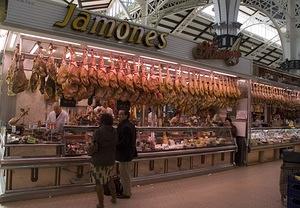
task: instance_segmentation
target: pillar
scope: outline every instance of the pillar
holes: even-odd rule
[[[292,73],[300,75],[300,28],[296,27],[298,26],[300,22],[297,23],[297,19],[299,19],[299,17],[295,10],[296,6],[296,1],[294,0],[289,0],[287,1],[288,5],[288,14],[290,15],[286,15],[287,29],[285,34],[283,35],[282,40],[283,53],[283,57],[285,61],[282,63],[281,68]]]
[[[219,48],[228,48],[232,46],[237,38],[238,38],[238,34],[241,24],[237,22],[238,12],[239,12],[240,0],[213,0],[214,6],[215,18],[215,22],[214,26],[213,26],[216,32],[216,35],[215,40],[218,45]]]

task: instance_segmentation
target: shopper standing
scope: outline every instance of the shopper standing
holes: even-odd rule
[[[123,110],[119,110],[118,116],[119,115],[120,122],[117,129],[118,133],[118,141],[116,155],[116,160],[119,161],[119,165],[120,177],[123,188],[123,194],[116,197],[121,198],[130,198],[131,196],[131,165],[133,158],[137,156],[136,145],[136,129],[133,123],[130,122],[129,119],[130,114],[129,111]]]
[[[112,196],[111,202],[116,204],[116,189],[112,178],[116,156],[116,147],[118,139],[117,135],[117,131],[113,127],[113,118],[111,114],[106,113],[101,115],[100,120],[100,127],[95,131],[93,139],[93,152],[91,156],[93,167],[93,175],[96,182],[96,190],[99,203],[96,208],[104,208],[104,194],[103,185],[108,183],[109,190]]]
[[[237,151],[235,155],[235,163],[239,166],[243,166],[244,164],[245,155],[244,155],[246,151],[246,143],[245,138],[237,136],[237,127],[233,124],[231,119],[227,117],[225,120],[225,126],[230,127],[231,129],[231,134],[234,139],[235,139],[237,146]]]

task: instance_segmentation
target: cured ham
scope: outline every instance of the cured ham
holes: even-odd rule
[[[136,105],[152,105],[156,106],[170,104],[179,110],[188,114],[192,114],[196,112],[200,109],[212,107],[224,107],[234,104],[238,100],[241,95],[236,79],[227,77],[217,76],[213,74],[209,75],[201,74],[190,69],[182,70],[180,65],[175,66],[163,65],[160,63],[155,63],[150,66],[141,62],[129,61],[124,57],[114,58],[112,54],[108,57],[98,53],[100,59],[96,62],[95,52],[91,49],[89,61],[88,49],[83,48],[82,59],[76,60],[74,49],[69,47],[65,49],[60,66],[58,70],[53,55],[53,46],[51,43],[50,48],[50,55],[46,63],[41,48],[34,60],[32,75],[30,79],[30,89],[33,93],[41,82],[40,89],[42,94],[46,89],[46,98],[49,100],[55,100],[58,96],[78,101],[89,98],[94,96],[98,99],[106,100],[110,99],[128,101]],[[273,94],[278,94],[276,98],[278,102],[290,101],[299,95],[283,91],[270,88],[266,88],[261,85],[253,85],[252,90],[257,99],[272,99]],[[23,90],[24,80],[22,87],[15,87],[13,92],[12,89],[13,78],[17,69],[22,69],[22,61],[17,54],[15,55],[7,77],[10,93],[12,94]],[[66,61],[66,55],[69,50],[70,56],[70,60]],[[104,59],[109,61],[109,66],[105,65]],[[20,78],[22,70],[18,73]],[[45,88],[45,78],[47,78],[46,84]]]

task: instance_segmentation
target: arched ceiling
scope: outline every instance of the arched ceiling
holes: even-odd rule
[[[207,6],[212,4],[212,0],[61,0],[61,1],[78,3],[79,7],[96,12],[105,12],[110,15],[136,22],[149,25],[161,30],[172,33],[179,36],[196,42],[200,42],[206,40],[212,40],[214,31],[212,30],[213,18],[202,10]],[[243,24],[247,24],[248,30],[251,26],[251,23],[257,21],[261,22],[260,24],[283,31],[286,24],[287,6],[287,0],[241,0],[240,13],[249,17]],[[248,57],[255,61],[269,66],[278,67],[282,59],[282,49],[279,43],[281,33],[277,36],[267,39],[258,36],[245,29],[243,31],[244,35],[240,49],[244,57]],[[294,9],[300,14],[300,6]]]

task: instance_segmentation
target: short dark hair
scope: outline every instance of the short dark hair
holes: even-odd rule
[[[100,123],[103,125],[107,125],[112,126],[113,124],[113,118],[111,114],[105,113],[101,115],[100,118]]]
[[[226,116],[225,121],[229,121],[231,124],[232,122],[231,118],[227,117]]]

